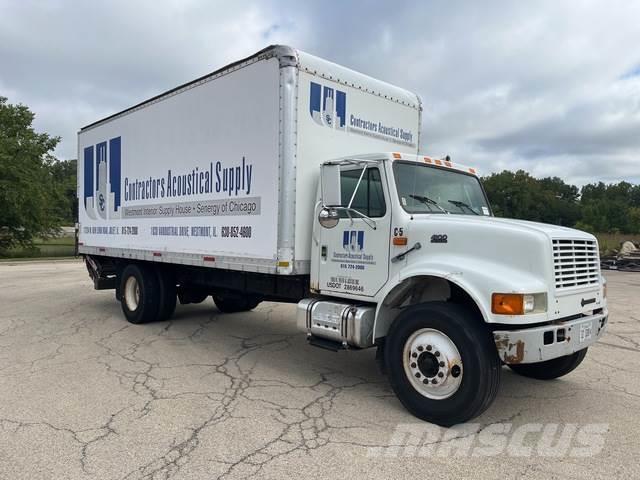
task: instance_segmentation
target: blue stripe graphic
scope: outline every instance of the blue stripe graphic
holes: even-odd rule
[[[95,147],[92,146],[84,148],[84,198],[85,208],[87,207],[86,203],[86,199],[93,196],[94,187],[94,148]]]
[[[113,211],[117,211],[121,204],[121,137],[115,137],[109,141],[109,174],[110,188],[114,195],[114,202]]]

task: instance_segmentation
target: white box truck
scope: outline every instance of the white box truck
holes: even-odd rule
[[[598,244],[593,236],[576,230],[530,222],[495,218],[475,169],[419,154],[421,102],[415,94],[286,46],[274,46],[81,129],[78,136],[79,250],[97,289],[114,289],[127,321],[138,323],[169,319],[178,303],[199,303],[211,296],[220,312],[253,310],[262,300],[297,303],[297,323],[312,345],[335,350],[378,347],[378,359],[400,401],[417,417],[446,426],[462,422],[481,414],[496,397],[503,364],[526,376],[547,380],[567,374],[581,363],[589,346],[602,335],[607,321],[606,290],[599,268]]]

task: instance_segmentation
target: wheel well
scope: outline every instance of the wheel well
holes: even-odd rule
[[[394,287],[387,295],[380,305],[377,315],[374,335],[376,342],[385,337],[391,325],[399,313],[406,307],[418,304],[436,301],[444,301],[458,304],[464,306],[474,313],[474,318],[481,322],[485,321],[481,310],[473,299],[463,288],[447,279],[440,277],[423,275],[409,278]]]

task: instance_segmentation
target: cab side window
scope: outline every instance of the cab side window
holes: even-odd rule
[[[353,201],[351,207],[372,218],[385,216],[386,208],[380,172],[378,168],[367,168],[364,174]],[[362,172],[362,168],[353,170],[345,170],[341,172],[341,184],[342,206],[348,206],[350,200]],[[341,218],[349,218],[348,212],[341,210],[339,212]]]

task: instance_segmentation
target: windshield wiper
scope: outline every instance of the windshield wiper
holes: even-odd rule
[[[435,201],[428,197],[421,195],[417,195],[411,194],[408,196],[422,202],[428,206],[433,205],[435,206],[444,213],[449,214],[447,213],[451,213],[445,209],[441,206]]]
[[[474,214],[476,215],[480,215],[480,214],[467,204],[464,202],[456,200],[448,200],[449,203],[451,203],[459,208],[460,208],[460,210],[464,212],[464,208],[466,208]]]

